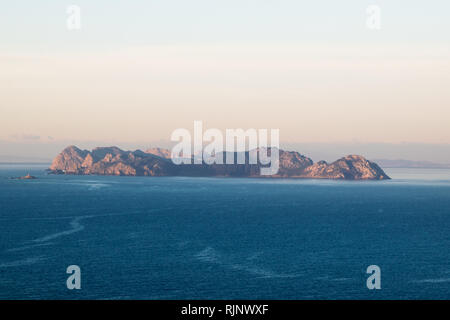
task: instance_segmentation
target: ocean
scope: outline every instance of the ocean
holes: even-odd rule
[[[0,299],[450,299],[450,169],[385,169],[393,179],[388,181],[347,181],[271,179],[154,177],[80,176],[46,175],[46,165],[2,164],[0,168]],[[75,264],[81,269],[81,290],[68,290],[66,268]],[[376,264],[381,270],[381,289],[368,290],[366,268]],[[28,174],[36,175],[38,180],[14,180],[9,178]]]

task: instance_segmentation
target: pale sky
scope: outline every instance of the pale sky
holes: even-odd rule
[[[110,1],[2,1],[0,15],[0,140],[11,142],[32,141],[40,142],[63,141],[117,141],[125,144],[169,139],[172,131],[178,128],[192,129],[193,120],[202,120],[206,128],[280,128],[280,140],[286,142],[433,143],[450,144],[450,5],[448,1],[359,0],[310,2],[274,0]],[[373,4],[381,7],[381,31],[366,28],[366,7]],[[81,7],[81,30],[66,29],[67,6],[72,4]]]

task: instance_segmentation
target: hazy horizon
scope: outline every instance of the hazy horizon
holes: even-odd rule
[[[427,161],[439,164],[450,164],[450,144],[428,144],[406,143],[393,144],[385,143],[335,142],[337,143],[286,142],[280,141],[280,149],[291,151],[296,151],[311,158],[316,162],[320,160],[324,160],[329,162],[350,154],[357,154],[362,155],[370,160],[384,159],[389,160]],[[118,141],[54,141],[48,142],[24,141],[12,143],[0,140],[0,163],[4,162],[35,162],[50,163],[54,157],[66,147],[73,144],[81,149],[91,150],[96,147],[105,147],[116,146],[124,150],[144,150],[157,147],[169,149],[176,143],[166,140],[126,143]],[[423,150],[419,154],[418,150]]]

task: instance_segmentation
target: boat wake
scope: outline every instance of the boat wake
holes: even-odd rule
[[[35,247],[39,247],[52,245],[54,243],[50,242],[45,242],[47,243],[43,243],[37,244],[27,245],[20,247],[9,249],[5,251],[7,252],[14,252],[21,251],[34,248]]]
[[[37,257],[33,257],[25,259],[13,261],[11,262],[0,263],[0,268],[18,267],[23,266],[30,265],[36,263],[45,259],[43,256],[39,256]]]
[[[450,282],[450,278],[438,278],[434,279],[430,279],[416,280],[412,282],[416,283],[445,283]]]
[[[82,231],[85,227],[80,222],[81,220],[89,218],[91,218],[94,216],[79,216],[81,217],[74,218],[70,223],[71,229],[52,234],[33,240],[32,241],[36,243],[46,242],[54,239],[57,238],[65,236],[78,232]]]
[[[195,258],[203,262],[209,263],[216,264],[231,270],[243,271],[261,278],[291,278],[298,277],[298,274],[287,274],[277,273],[273,271],[251,264],[237,263],[230,261],[229,257],[225,257],[221,254],[211,247],[207,247],[195,255]],[[247,259],[248,262],[254,259]],[[260,253],[257,254],[260,255]]]

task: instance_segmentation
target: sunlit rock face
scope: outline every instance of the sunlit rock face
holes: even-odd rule
[[[139,150],[135,151],[124,151],[116,147],[107,147],[97,148],[91,151],[84,150],[71,146],[64,149],[53,161],[49,169],[51,173],[68,174],[78,174],[85,175],[89,174],[106,175],[145,176],[160,176],[169,175],[174,166],[171,161],[151,154],[145,153]]]
[[[317,178],[336,179],[359,180],[379,180],[390,179],[380,167],[376,163],[369,161],[362,156],[354,155],[349,155],[338,160],[328,165],[325,161],[320,161],[305,169],[304,173],[305,177]]]
[[[390,179],[377,164],[357,155],[350,155],[342,158],[330,164],[324,161],[314,162],[309,158],[297,152],[279,150],[279,169],[277,173],[271,176],[260,176],[261,164],[249,164],[249,155],[257,150],[245,152],[246,164],[189,164],[175,165],[170,158],[170,150],[158,148],[149,149],[145,152],[139,150],[133,151],[125,151],[115,147],[102,147],[96,148],[91,151],[79,149],[75,146],[69,146],[55,157],[49,169],[50,173],[63,174],[74,174],[87,175],[91,174],[102,175],[147,176],[210,176],[233,177],[261,177],[284,178],[332,179],[355,180],[379,180]],[[272,150],[267,150],[269,156]]]
[[[151,154],[164,158],[169,159],[171,158],[171,154],[170,150],[162,148],[151,148],[147,150],[144,152]]]

